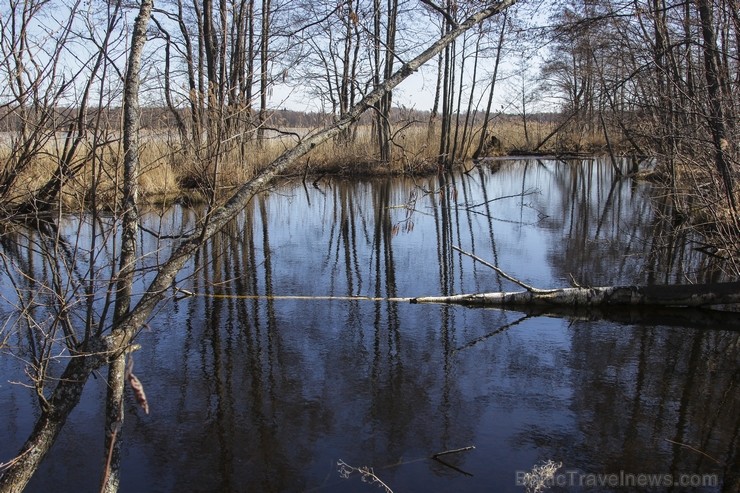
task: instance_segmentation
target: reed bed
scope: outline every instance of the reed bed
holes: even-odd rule
[[[249,179],[309,133],[312,129],[290,129],[283,131],[267,130],[262,141],[257,141],[254,134],[234,136],[208,148],[185,143],[174,128],[142,131],[140,160],[141,170],[139,181],[141,201],[145,203],[166,203],[178,200],[197,202],[223,196]],[[291,170],[292,175],[316,176],[330,174],[366,176],[371,175],[426,174],[438,171],[440,126],[418,122],[410,124],[396,123],[394,127],[391,163],[379,161],[371,125],[357,125],[347,134],[327,142],[315,149]],[[59,206],[68,209],[84,209],[94,203],[99,207],[116,207],[122,181],[122,148],[119,136],[109,133],[99,140],[105,143],[83,142],[71,163],[74,173],[66,180],[58,198]],[[10,194],[4,198],[4,203],[21,203],[28,200],[59,171],[65,136],[53,136],[22,170]],[[555,122],[530,120],[525,135],[523,122],[515,118],[492,124],[489,133],[498,139],[500,146],[489,151],[489,155],[504,155],[510,152],[524,153],[531,150],[555,128]],[[590,137],[587,146],[581,136],[576,143],[565,131],[562,135],[551,139],[537,151],[555,153],[604,147],[597,136]],[[458,164],[470,160],[478,144],[480,128],[476,128],[462,140],[462,129],[458,133]],[[0,172],[11,166],[11,138],[5,138],[0,145]]]

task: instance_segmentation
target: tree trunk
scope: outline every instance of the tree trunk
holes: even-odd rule
[[[139,96],[141,60],[154,0],[142,0],[139,13],[134,22],[130,52],[124,85],[123,108],[123,188],[122,207],[123,215],[121,245],[113,321],[114,327],[128,314],[130,309],[135,266],[137,259],[138,205],[138,185],[140,165],[140,113]],[[118,489],[120,478],[120,442],[123,420],[123,403],[125,352],[111,355],[108,373],[108,387],[106,405],[106,418],[104,452],[107,461],[101,491],[108,493],[115,493]]]
[[[473,155],[473,159],[477,159],[485,153],[486,144],[488,141],[488,127],[490,122],[490,118],[494,92],[496,85],[499,65],[500,61],[506,26],[508,16],[508,12],[505,12],[502,22],[501,30],[499,34],[498,45],[496,50],[496,54],[488,99],[478,145],[476,150]]]
[[[531,289],[515,292],[498,292],[431,297],[420,297],[412,299],[411,303],[444,303],[483,306],[555,306],[570,307],[615,306],[619,305],[632,306],[706,307],[714,305],[735,304],[740,303],[740,282],[688,285],[617,286],[601,287],[585,287],[554,289],[549,290]]]
[[[136,235],[138,223],[137,202],[139,165],[139,74],[143,49],[152,8],[154,0],[143,0],[134,26],[124,90],[124,136],[124,174],[122,242],[114,321],[121,322],[129,313],[131,290],[136,253]],[[35,426],[34,430],[19,455],[20,460],[11,465],[0,478],[0,492],[23,490],[40,463],[55,441],[70,412],[76,407],[91,371],[105,363],[107,352],[91,349],[90,344],[100,345],[99,339],[88,342],[70,362]],[[119,444],[117,440],[120,436],[119,430],[123,415],[120,401],[123,387],[123,344],[113,348],[119,354],[113,354],[111,367],[109,371],[109,382],[115,402],[108,401],[106,421],[106,455],[112,458],[105,476],[103,488],[106,492],[116,491],[118,486]]]
[[[267,97],[269,73],[268,68],[269,56],[270,18],[271,0],[263,0],[262,5],[262,16],[260,54],[260,105],[258,117],[258,122],[259,126],[257,132],[259,146],[263,145],[264,133],[264,126],[267,119]]]
[[[108,366],[108,375],[107,379],[108,385],[106,399],[106,415],[104,449],[105,467],[103,474],[101,492],[108,493],[114,493],[118,490],[120,483],[121,434],[124,420],[124,405],[123,401],[125,386],[125,353],[121,353],[112,360]]]
[[[472,128],[475,124],[477,112],[477,104],[475,111],[473,110],[477,79],[477,75],[480,50],[480,44],[484,34],[481,26],[477,38],[474,53],[474,65],[472,75],[472,81],[469,90],[469,95],[460,146],[460,151],[459,158],[463,160],[467,158],[473,138],[473,132]]]
[[[427,140],[432,140],[438,115],[438,111],[440,98],[442,80],[443,60],[442,53],[440,53],[437,58],[437,75],[434,100],[428,123],[427,134]]]
[[[460,72],[461,81],[457,91],[457,100],[454,112],[455,116],[454,131],[450,129],[452,135],[450,155],[450,159],[451,163],[455,163],[458,157],[460,121],[460,118],[462,99],[465,88],[462,78],[465,73],[465,69],[467,56],[467,44],[468,40],[467,36],[464,36],[462,42]],[[475,68],[472,77],[472,81],[471,94],[474,89],[475,79]],[[477,66],[477,45],[476,47],[476,68]]]

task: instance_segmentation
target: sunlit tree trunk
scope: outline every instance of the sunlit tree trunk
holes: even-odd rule
[[[477,36],[474,54],[474,66],[472,76],[472,80],[468,98],[466,114],[464,122],[462,137],[461,137],[459,158],[463,159],[467,158],[472,140],[472,127],[475,123],[477,112],[477,107],[474,111],[474,103],[480,52],[480,47],[481,41],[484,35],[483,26],[481,25]]]
[[[389,79],[393,75],[396,44],[396,27],[398,12],[398,0],[387,0],[385,44],[384,80]],[[381,129],[379,146],[380,154],[380,160],[385,163],[390,164],[392,160],[392,132],[391,127],[392,91],[388,91],[383,97],[380,102],[380,113],[382,117],[379,121],[380,129]]]
[[[451,123],[454,94],[454,85],[456,44],[454,41],[445,47],[443,61],[441,112],[441,124],[438,160],[438,165],[443,168],[448,170],[452,167],[451,144],[450,136],[451,132]],[[448,19],[453,19],[455,8],[452,1],[448,0],[446,4],[446,15],[443,27],[443,32],[448,33],[453,27]]]
[[[441,52],[437,58],[437,73],[434,100],[428,123],[427,135],[427,139],[431,140],[434,134],[435,127],[437,122],[443,74],[443,56]]]
[[[179,33],[182,38],[182,42],[184,46],[179,47],[185,59],[186,73],[187,78],[188,100],[190,112],[190,130],[192,138],[190,142],[183,142],[183,148],[190,148],[195,156],[199,155],[200,146],[202,139],[202,124],[199,88],[197,84],[197,68],[195,62],[195,55],[190,33],[185,22],[182,0],[177,0],[176,9],[176,16]]]
[[[454,163],[458,158],[459,138],[461,105],[465,86],[461,79],[457,92],[457,100],[454,112],[455,116],[454,131],[451,127],[452,141],[450,155],[450,161]],[[468,40],[467,36],[464,35],[461,52],[460,77],[462,78],[465,72],[465,68],[467,57],[467,46]],[[473,85],[475,80],[475,75],[473,75]]]
[[[374,10],[373,17],[373,56],[375,65],[373,79],[375,88],[379,86],[382,80],[387,80],[393,72],[395,52],[396,26],[398,7],[398,0],[387,0],[385,11],[385,16],[379,0],[374,0],[373,5]],[[388,92],[382,97],[376,108],[374,122],[376,143],[378,147],[380,161],[389,164],[391,160],[391,126],[390,122],[392,102],[392,93]],[[385,17],[386,25],[384,36],[382,31],[383,17]]]
[[[262,0],[262,18],[261,33],[260,56],[260,106],[258,120],[259,127],[258,130],[258,140],[262,143],[264,136],[264,126],[267,119],[267,99],[268,93],[269,71],[268,67],[269,57],[270,22],[271,20],[270,16],[271,0]]]
[[[124,86],[123,109],[123,182],[122,211],[123,215],[119,267],[116,289],[113,323],[117,325],[130,312],[133,281],[137,256],[138,208],[138,185],[140,165],[140,143],[139,139],[140,113],[139,99],[141,60],[154,0],[142,0],[139,11],[134,23],[129,57]],[[125,351],[120,351],[111,355],[108,372],[108,384],[106,406],[105,450],[106,466],[104,473],[102,490],[108,493],[117,492],[120,480],[120,459],[121,433],[124,417],[123,397],[124,393]]]
[[[491,117],[491,113],[494,91],[496,87],[498,72],[507,20],[508,12],[504,12],[496,50],[496,54],[489,91],[488,99],[477,149],[474,153],[472,157],[477,158],[482,156],[486,149],[486,144],[488,141],[488,128]]]

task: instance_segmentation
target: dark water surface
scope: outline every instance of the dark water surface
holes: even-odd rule
[[[487,309],[360,300],[268,299],[262,295],[403,297],[517,289],[490,269],[451,249],[453,244],[490,261],[521,280],[540,287],[566,287],[572,278],[585,285],[711,281],[719,278],[707,257],[669,220],[668,209],[649,197],[649,184],[615,180],[610,166],[590,161],[571,163],[532,160],[499,162],[465,174],[419,179],[321,180],[316,188],[298,183],[279,187],[255,199],[241,217],[202,249],[177,284],[197,295],[167,301],[139,337],[135,370],[146,389],[152,413],[145,415],[129,398],[125,425],[122,492],[265,491],[374,492],[382,489],[338,474],[337,462],[370,467],[395,492],[522,492],[515,475],[549,459],[561,463],[566,482],[550,491],[644,491],[648,488],[588,486],[589,474],[671,474],[677,482],[681,474],[715,475],[716,487],[654,487],[651,491],[729,491],[737,478],[740,441],[740,334],[737,319],[696,312],[684,317],[673,312],[617,313],[604,318],[592,313],[573,313],[560,317]],[[49,457],[30,485],[28,491],[97,491],[102,468],[105,374],[92,381]],[[6,276],[2,276],[0,314],[11,350],[0,351],[0,463],[12,459],[33,426],[36,402],[23,370],[24,331],[13,332],[15,294]],[[169,234],[191,230],[199,212],[176,207],[147,215],[147,228]],[[5,238],[2,246],[5,257],[44,278],[44,260],[22,239]],[[82,250],[91,246],[90,224],[71,217],[62,224],[62,233]],[[165,256],[171,244],[142,232],[149,267]],[[476,448],[441,457],[447,464],[429,458],[439,452],[469,446]],[[110,250],[94,262],[103,267]]]

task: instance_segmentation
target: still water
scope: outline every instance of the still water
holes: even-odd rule
[[[147,416],[128,399],[121,491],[370,492],[383,490],[355,475],[342,479],[336,463],[368,467],[394,492],[524,492],[516,477],[549,459],[562,464],[557,491],[644,491],[644,487],[589,486],[597,474],[631,475],[646,474],[711,481],[699,488],[656,486],[650,491],[731,491],[737,480],[740,442],[740,335],[737,318],[693,312],[686,317],[673,313],[549,314],[351,299],[309,299],[329,296],[406,297],[517,289],[490,269],[450,248],[454,245],[485,259],[521,280],[539,287],[644,283],[702,282],[720,279],[720,271],[671,220],[669,207],[651,197],[649,183],[615,179],[612,167],[596,161],[493,161],[468,173],[442,177],[357,180],[322,179],[315,184],[287,183],[258,196],[237,220],[204,247],[183,272],[177,285],[196,296],[174,292],[139,337],[134,370],[146,388],[151,412]],[[29,486],[28,491],[97,491],[103,463],[102,442],[105,378],[102,374],[91,382],[51,454]],[[36,401],[23,372],[22,347],[27,341],[21,334],[11,336],[0,360],[0,463],[12,459],[33,426]],[[151,232],[171,235],[192,230],[203,211],[174,207],[147,214],[142,240],[148,267],[165,257],[171,244]],[[6,237],[2,245],[4,256],[43,277],[44,266],[27,241]],[[61,234],[83,252],[93,244],[86,218],[69,217],[61,225]],[[13,322],[13,290],[3,275],[0,316]],[[114,252],[109,248],[91,263],[103,265]],[[467,450],[431,459],[438,452],[475,446]]]

